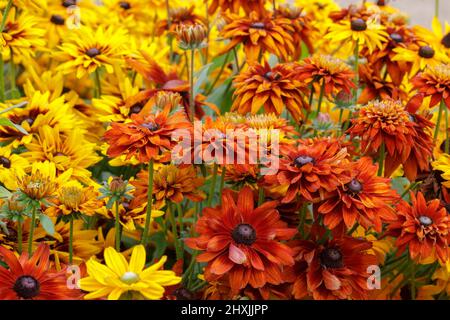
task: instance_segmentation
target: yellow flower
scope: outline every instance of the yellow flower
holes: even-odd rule
[[[14,174],[16,172],[21,175],[25,174],[25,172],[29,167],[29,162],[24,158],[20,155],[11,153],[11,147],[4,147],[0,149],[0,182],[4,184],[7,189],[14,190],[17,186],[16,182],[16,178]]]
[[[148,299],[155,300],[160,299],[164,293],[164,286],[169,286],[177,284],[181,281],[181,278],[176,276],[173,271],[160,270],[168,258],[164,256],[156,263],[145,269],[146,257],[145,246],[139,245],[134,247],[131,256],[129,264],[124,255],[118,252],[111,247],[105,248],[104,255],[106,265],[101,264],[92,257],[87,263],[87,272],[89,276],[80,280],[80,286],[82,290],[91,292],[84,297],[86,299],[94,299],[106,297],[110,300],[118,300],[125,293],[138,293]]]
[[[444,52],[448,55],[450,55],[450,26],[446,20],[444,25],[440,22],[438,17],[434,17],[432,21],[432,31],[422,26],[414,26],[413,30],[418,36],[427,42],[437,46]]]
[[[441,184],[444,186],[448,188],[450,188],[450,155],[444,153],[440,155],[440,156],[437,160],[432,163],[434,170],[437,170],[442,172],[441,176],[445,181]]]
[[[125,48],[127,41],[127,33],[122,29],[117,29],[112,27],[106,28],[100,27],[95,30],[87,27],[81,27],[81,28],[69,34],[66,41],[59,47],[61,51],[54,54],[54,58],[64,62],[58,66],[57,70],[62,70],[64,74],[76,73],[77,78],[82,78],[96,71],[99,67],[104,67],[108,73],[113,73],[115,64],[123,64],[123,58],[128,52]]]

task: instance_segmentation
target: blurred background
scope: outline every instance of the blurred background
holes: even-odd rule
[[[389,4],[401,10],[409,15],[411,20],[411,24],[419,24],[427,27],[431,27],[431,22],[434,15],[435,5],[435,0],[390,0]],[[450,0],[440,0],[440,8],[439,17],[441,21],[446,21],[450,23]],[[336,0],[341,6],[345,6],[351,4],[361,3],[361,1],[355,0]],[[374,0],[367,0],[372,1]]]

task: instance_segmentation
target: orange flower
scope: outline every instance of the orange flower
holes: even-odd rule
[[[409,252],[411,258],[420,262],[425,259],[432,258],[435,262],[436,258],[442,263],[446,263],[448,256],[449,219],[445,208],[440,205],[440,201],[437,199],[427,202],[421,192],[417,192],[417,196],[411,193],[412,206],[405,201],[401,201],[396,208],[398,220],[388,225],[388,234],[397,237],[396,245],[399,250],[399,254],[405,251],[408,246]]]
[[[227,280],[233,292],[237,292],[249,285],[254,288],[260,288],[267,284],[280,284],[282,280],[282,266],[293,265],[292,250],[279,240],[287,240],[293,237],[298,230],[287,228],[285,223],[279,220],[279,215],[276,209],[276,201],[265,202],[261,207],[254,208],[254,196],[250,188],[244,187],[235,198],[231,190],[224,190],[222,197],[222,205],[215,208],[206,208],[203,212],[203,216],[198,220],[195,231],[200,235],[196,238],[186,239],[186,243],[190,248],[203,251],[197,258],[197,262],[206,262],[205,277],[208,282],[220,279]]]
[[[204,179],[198,177],[194,167],[190,166],[186,167],[181,167],[170,164],[162,166],[159,170],[155,172],[153,182],[153,194],[155,197],[154,205],[158,208],[162,208],[165,204],[165,200],[169,200],[176,203],[180,203],[185,197],[194,202],[202,201],[205,197],[204,192],[199,189],[204,184]],[[130,182],[135,188],[134,197],[130,205],[131,208],[137,208],[147,201],[148,177],[148,170],[143,170],[137,174],[137,179]]]
[[[227,52],[231,50],[239,44],[242,43],[244,47],[244,51],[248,62],[252,63],[258,60],[259,56],[267,51],[277,56],[282,60],[287,61],[289,57],[295,53],[295,48],[292,35],[294,29],[289,19],[281,18],[274,18],[268,15],[261,15],[254,11],[247,17],[241,17],[235,14],[228,14],[224,15],[227,24],[220,33],[225,39],[230,39],[230,43],[225,47],[219,55]]]
[[[392,190],[390,186],[390,179],[377,177],[377,165],[372,165],[372,159],[368,157],[363,157],[357,162],[352,164],[351,170],[352,174],[350,182],[339,187],[334,196],[328,199],[319,206],[318,212],[324,215],[324,223],[330,230],[339,227],[344,223],[347,229],[351,229],[354,225],[357,222],[367,229],[373,226],[377,232],[381,232],[383,221],[391,220],[395,220],[396,216],[394,210],[389,206],[399,199],[395,190]]]
[[[81,294],[79,290],[72,290],[67,287],[66,269],[59,272],[53,271],[50,267],[49,255],[50,253],[48,245],[41,244],[30,259],[25,251],[18,259],[12,252],[5,248],[0,246],[0,255],[5,263],[9,266],[9,270],[0,265],[0,300],[72,300],[81,298]]]
[[[168,31],[174,33],[179,26],[184,25],[205,24],[205,19],[202,17],[194,13],[195,5],[191,5],[190,7],[177,7],[169,9],[170,21],[170,28],[169,25],[168,19],[164,19],[159,21],[156,26],[156,33],[159,37],[165,32],[163,31]]]
[[[328,96],[335,94],[342,90],[350,95],[352,88],[355,88],[355,84],[352,81],[354,73],[347,64],[340,60],[331,56],[317,54],[309,58],[307,58],[295,67],[295,78],[301,82],[304,82],[308,84],[313,82],[320,86],[324,85],[324,93]]]
[[[264,0],[212,0],[212,2],[208,8],[208,14],[214,14],[219,7],[222,13],[228,10],[233,13],[239,13],[240,7],[247,13],[251,13],[253,10],[259,13],[263,13],[265,9],[264,8]]]
[[[234,80],[234,85],[237,89],[234,93],[235,99],[231,110],[237,110],[240,114],[245,114],[249,112],[256,114],[262,106],[266,113],[274,113],[279,116],[282,112],[285,105],[287,109],[297,121],[302,117],[302,109],[308,109],[309,107],[303,98],[303,93],[304,87],[300,81],[294,79],[293,71],[290,65],[286,64],[278,64],[273,68],[265,61],[264,65],[254,64],[245,71],[240,73]]]
[[[372,246],[370,242],[349,237],[344,237],[331,240],[327,240],[324,244],[320,244],[316,241],[293,241],[291,245],[295,251],[295,257],[296,263],[294,267],[288,267],[285,273],[285,279],[293,281],[293,293],[296,299],[301,299],[308,295],[312,295],[313,299],[320,300],[354,299],[359,300],[368,298],[367,276],[368,278],[367,268],[372,265],[377,265],[377,261],[376,256],[367,252]]]
[[[107,152],[109,157],[116,157],[124,154],[128,160],[134,155],[140,163],[146,163],[153,159],[163,162],[170,161],[171,154],[170,151],[174,146],[176,142],[171,139],[172,133],[177,129],[189,128],[190,124],[182,113],[178,112],[171,115],[169,112],[169,104],[163,111],[155,114],[150,114],[144,117],[142,114],[133,114],[131,117],[132,122],[128,123],[112,123],[111,128],[105,133],[104,137],[109,145]]]
[[[293,201],[297,196],[301,196],[305,200],[312,201],[316,198],[324,199],[326,193],[335,191],[338,185],[349,182],[348,164],[346,158],[348,156],[346,148],[340,148],[340,145],[336,143],[331,144],[325,139],[318,139],[310,142],[304,141],[297,146],[282,146],[280,150],[282,157],[280,160],[278,173],[274,175],[266,175],[264,178],[264,183],[271,186],[278,185],[289,185],[286,195],[282,200],[282,204]]]

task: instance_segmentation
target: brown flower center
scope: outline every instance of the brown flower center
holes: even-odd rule
[[[137,103],[135,104],[131,107],[129,111],[129,115],[134,114],[136,114],[140,112],[143,108],[144,107],[142,103]]]
[[[343,266],[343,259],[342,254],[338,248],[327,248],[321,252],[320,256],[320,260],[321,264],[327,268],[342,268]]]
[[[348,189],[353,193],[356,193],[354,194],[361,192],[363,188],[362,184],[358,181],[359,180],[354,179],[349,183],[347,185]]]
[[[278,72],[274,72],[270,71],[264,74],[264,78],[265,78],[270,81],[274,80],[278,80],[282,77],[281,76]]]
[[[309,163],[313,163],[315,159],[309,156],[305,155],[300,155],[302,156],[298,156],[294,161],[294,165],[297,167],[301,167]]]
[[[96,48],[92,48],[90,49],[85,52],[87,56],[91,57],[92,58],[93,58],[100,54],[100,50]]]
[[[76,0],[65,0],[62,2],[62,6],[67,7],[65,8],[69,7],[74,6],[78,3],[77,2]]]
[[[441,43],[443,45],[447,48],[450,48],[450,33],[448,33],[442,38]]]
[[[423,215],[418,218],[421,225],[426,227],[431,225],[433,224],[433,220],[429,217]]]
[[[120,3],[119,1],[119,5],[122,9],[127,10],[131,9],[131,7],[130,3],[125,1],[121,1]]]
[[[384,0],[378,0],[377,3],[378,6],[385,6],[386,5],[386,1]]]
[[[153,132],[154,131],[158,130],[160,128],[158,124],[153,122],[150,122],[142,124],[142,126],[148,129]]]
[[[429,59],[434,57],[435,53],[435,51],[432,47],[425,45],[426,46],[421,46],[419,49],[419,56],[425,58]]]
[[[251,24],[250,27],[250,28],[263,30],[264,28],[265,30],[265,26],[264,22],[255,22]]]
[[[391,35],[390,33],[390,38],[396,42],[397,43],[402,43],[403,41],[403,36],[397,33],[392,33]]]
[[[7,158],[3,156],[0,156],[0,165],[1,165],[5,168],[10,168],[11,166],[11,161]]]
[[[65,23],[65,19],[61,15],[55,14],[53,15],[52,15],[50,20],[53,24],[58,25],[64,25]]]
[[[247,224],[240,224],[236,226],[232,232],[232,237],[234,241],[238,244],[251,245],[256,241],[256,232],[254,228],[251,225]]]
[[[351,22],[351,29],[354,31],[363,31],[367,29],[367,25],[365,21],[363,19],[357,18],[359,19],[353,19]]]
[[[16,281],[13,287],[13,289],[17,294],[20,298],[27,299],[31,299],[39,295],[40,291],[40,285],[39,283],[34,277],[30,276],[20,276]]]

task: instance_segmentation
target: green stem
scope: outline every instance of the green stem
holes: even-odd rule
[[[439,0],[435,0],[435,16],[438,17],[439,17]]]
[[[230,52],[228,52],[225,57],[224,62],[222,65],[220,70],[216,77],[210,86],[205,94],[207,96],[211,93],[221,76],[224,70],[228,60]]]
[[[276,0],[272,0],[273,12],[273,17],[276,18]]]
[[[10,72],[11,90],[11,96],[13,99],[18,98],[16,91],[17,91],[16,80],[16,70],[15,65],[13,59],[13,50],[11,47],[10,54]]]
[[[195,118],[195,106],[194,87],[194,64],[195,50],[191,50],[190,69],[189,67],[190,77],[189,76],[190,84],[190,97],[189,101],[191,117],[191,121],[194,122]]]
[[[4,55],[0,54],[0,102],[5,102],[5,90],[4,73],[4,65],[3,56]]]
[[[117,252],[120,252],[121,238],[120,216],[119,211],[119,201],[116,201],[115,206],[115,247]]]
[[[416,296],[416,286],[415,282],[416,268],[414,260],[411,264],[411,274],[410,278],[411,292],[411,299],[414,300],[415,300]]]
[[[169,207],[169,217],[172,228],[172,232],[174,239],[174,243],[176,254],[176,256],[177,260],[182,259],[183,255],[179,245],[179,238],[177,230],[176,220],[175,219],[174,207],[175,206],[171,205]]]
[[[102,94],[101,84],[99,71],[98,67],[95,71],[95,87],[96,85],[95,96],[96,98],[100,98]]]
[[[218,168],[218,164],[216,163],[214,163],[212,176],[211,179],[210,191],[208,196],[207,203],[207,207],[211,207],[212,201],[214,194],[217,177]]]
[[[224,186],[225,182],[226,168],[227,167],[223,166],[222,169],[221,175],[219,195],[222,195],[222,193]]]
[[[151,159],[148,166],[148,181],[147,202],[146,217],[144,230],[142,235],[141,242],[144,246],[148,243],[150,224],[152,212],[153,188],[153,181],[154,165],[154,161],[155,160]]]
[[[438,112],[438,116],[437,120],[434,135],[434,139],[433,139],[435,146],[436,144],[440,128],[440,124],[443,110],[444,106],[444,101],[442,100],[440,104]]]
[[[304,228],[306,216],[307,210],[307,202],[303,203],[300,211],[300,215],[299,220],[300,218],[298,229],[299,227],[299,230],[302,238],[303,240],[305,236],[305,232]]]
[[[178,221],[180,230],[180,236],[184,229],[183,224],[183,211],[180,203],[177,203],[176,205],[178,217]]]
[[[236,47],[233,47],[233,52],[236,68],[236,73],[239,73],[240,72],[240,68],[239,64],[238,57],[236,49]]]
[[[2,19],[0,27],[1,32],[3,32],[4,29],[6,24],[7,18],[11,9],[13,1],[12,0],[8,0],[7,4],[3,13]]]
[[[30,224],[30,228],[28,238],[28,254],[30,258],[31,256],[33,251],[32,248],[34,232],[36,220],[36,208],[34,204],[33,203],[32,210],[32,214]]]
[[[169,0],[168,0],[165,1],[167,14],[167,26],[168,30],[167,34],[169,45],[169,50],[170,48],[169,55],[169,61],[172,62],[173,62],[173,37],[171,33],[170,32],[171,24],[172,24],[170,12],[170,5]]]
[[[74,216],[70,217],[69,228],[69,265],[72,265],[73,261],[73,222],[74,218],[72,217]]]
[[[378,172],[378,176],[382,176],[383,174],[384,165],[385,155],[385,144],[386,143],[382,142],[380,147],[379,164]]]
[[[320,90],[319,98],[318,102],[317,115],[320,113],[321,109],[322,102],[324,94],[325,86],[325,79],[323,79],[323,83]]]
[[[445,106],[444,108],[445,112],[445,125],[446,129],[445,136],[445,149],[444,149],[446,154],[449,154],[449,143],[450,145],[449,136],[449,122],[448,107]]]
[[[259,187],[258,192],[258,206],[260,206],[264,203],[265,197],[264,189],[263,187]]]
[[[20,218],[19,218],[17,222],[17,232],[18,250],[19,256],[22,252],[23,238],[22,226],[22,222]]]

